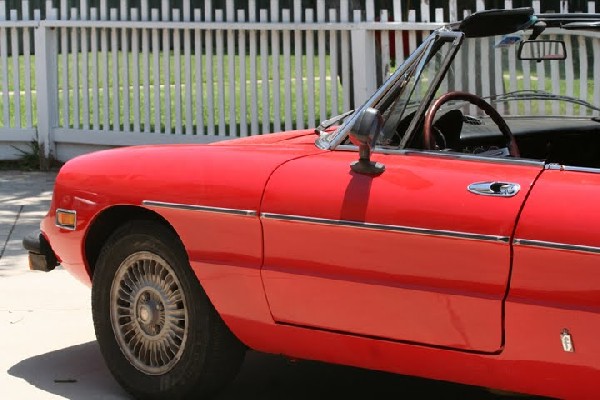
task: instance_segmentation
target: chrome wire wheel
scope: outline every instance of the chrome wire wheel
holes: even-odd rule
[[[130,255],[118,266],[110,291],[110,317],[113,330],[121,351],[132,365],[140,371],[149,375],[161,375],[167,373],[177,364],[185,348],[188,331],[188,313],[185,297],[179,280],[168,262],[156,254],[146,251],[140,251]]]

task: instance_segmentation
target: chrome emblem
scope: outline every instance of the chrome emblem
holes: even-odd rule
[[[568,330],[567,329],[563,329],[561,333],[561,340],[563,348],[565,352],[574,352],[574,348],[572,339],[570,334]]]

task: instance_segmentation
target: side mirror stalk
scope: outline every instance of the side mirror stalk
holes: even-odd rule
[[[359,160],[351,163],[351,170],[357,173],[368,175],[372,175],[376,176],[382,174],[385,170],[385,165],[380,163],[371,161],[370,156],[371,150],[369,145],[363,144],[359,146]]]

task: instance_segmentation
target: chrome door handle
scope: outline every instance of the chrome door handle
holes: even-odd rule
[[[502,182],[495,181],[493,182],[477,182],[470,184],[467,188],[469,192],[479,195],[489,196],[508,197],[512,197],[516,195],[520,190],[520,185],[516,183]]]

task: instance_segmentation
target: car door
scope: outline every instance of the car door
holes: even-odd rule
[[[371,337],[483,352],[496,352],[503,346],[503,303],[510,274],[511,256],[510,241],[518,214],[530,187],[542,168],[540,163],[483,159],[416,152],[374,155],[375,160],[386,165],[385,173],[375,177],[353,173],[348,165],[358,157],[355,152],[331,151],[287,162],[273,173],[266,187],[261,207],[261,218],[264,234],[264,261],[262,277],[272,315],[276,322]],[[490,182],[507,184],[493,186]]]

